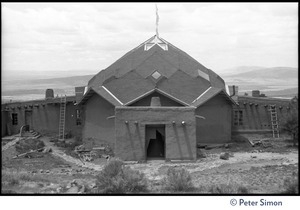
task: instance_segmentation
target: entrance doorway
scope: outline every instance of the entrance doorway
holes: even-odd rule
[[[30,131],[28,130],[32,129],[32,110],[25,110],[25,121],[26,129],[25,127],[26,131]]]
[[[146,136],[145,134],[146,140],[146,156],[148,160],[151,159],[165,159],[165,125],[146,125]]]

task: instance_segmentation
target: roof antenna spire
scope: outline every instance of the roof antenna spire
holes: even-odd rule
[[[159,17],[158,13],[158,9],[157,4],[155,4],[156,8],[156,37],[158,38],[159,37],[158,28]]]

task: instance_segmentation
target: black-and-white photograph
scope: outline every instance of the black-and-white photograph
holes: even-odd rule
[[[298,3],[78,3],[50,3],[1,3],[1,97],[1,125],[2,145],[1,194],[6,195],[30,194],[47,195],[204,195],[299,195],[298,163]],[[282,198],[254,200],[237,200],[226,197],[227,206],[276,206],[287,207]]]

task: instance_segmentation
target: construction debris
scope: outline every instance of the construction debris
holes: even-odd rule
[[[251,139],[253,140],[248,139],[248,141],[252,147],[258,146],[262,146],[261,145],[266,148],[267,147],[272,147],[272,145],[270,141],[271,140],[266,138],[264,139]]]
[[[22,156],[26,157],[31,158],[30,154],[32,153],[39,152],[44,150],[44,146],[43,148],[40,148],[36,150],[32,150],[28,152],[17,155],[12,158],[15,159],[20,157],[24,157]]]
[[[271,141],[269,140],[263,140],[262,143],[263,147],[267,148],[268,147],[272,147]]]
[[[47,147],[43,149],[45,150],[41,151],[44,153],[48,153],[52,152],[52,148]]]
[[[207,150],[219,148],[226,148],[226,149],[230,147],[231,144],[230,143],[227,143],[223,144],[214,144],[204,145],[198,144],[197,147],[199,148],[203,148]]]
[[[207,154],[201,150],[199,148],[197,151],[197,158],[206,158],[207,156]]]
[[[227,160],[229,159],[230,155],[229,153],[225,152],[226,153],[222,153],[220,156],[220,159]]]

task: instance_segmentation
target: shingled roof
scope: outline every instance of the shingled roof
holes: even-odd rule
[[[205,67],[186,53],[171,44],[164,39],[153,36],[148,40],[127,53],[107,68],[101,71],[90,80],[88,84],[88,88],[97,89],[102,86],[104,87],[122,103],[125,104],[154,89],[157,88],[167,93],[188,104],[190,104],[201,94],[210,87],[220,88],[225,90],[225,83],[218,75],[211,70]]]

